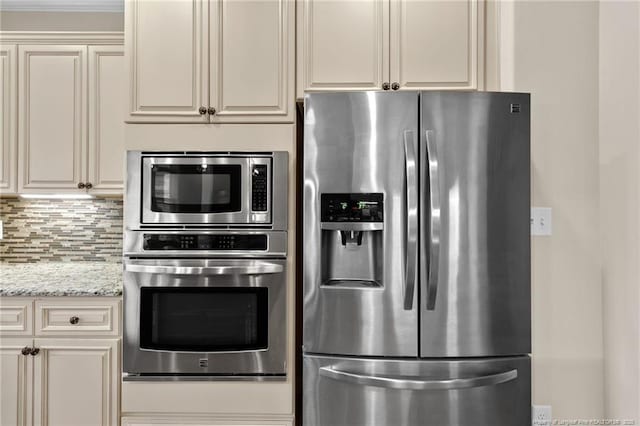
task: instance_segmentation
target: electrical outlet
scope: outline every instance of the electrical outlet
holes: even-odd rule
[[[533,207],[531,210],[531,217],[530,221],[531,229],[531,235],[538,236],[548,236],[552,235],[552,209],[545,207]]]
[[[552,422],[552,413],[551,406],[535,405],[532,408],[532,426],[551,426]]]

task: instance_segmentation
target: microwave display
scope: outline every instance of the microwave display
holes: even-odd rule
[[[236,212],[241,210],[241,165],[174,164],[160,165],[156,164],[151,166],[151,211],[163,213],[205,213]]]

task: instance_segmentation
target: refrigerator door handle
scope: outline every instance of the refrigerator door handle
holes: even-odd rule
[[[418,241],[417,237],[418,231],[418,195],[417,164],[415,151],[416,141],[416,137],[414,131],[410,130],[405,130],[403,134],[404,139],[406,178],[406,188],[407,210],[406,262],[404,296],[404,310],[413,310],[413,301],[417,271],[418,253]]]
[[[425,134],[426,144],[423,144],[427,151],[421,146],[421,160],[424,168],[428,163],[429,193],[429,246],[428,255],[429,257],[426,284],[427,282],[426,297],[426,310],[435,310],[438,281],[438,275],[440,252],[440,243],[441,219],[438,161],[437,151],[434,133],[432,130],[426,130]],[[422,208],[422,214],[426,214],[427,209]],[[423,233],[427,231],[423,226]]]
[[[396,389],[423,390],[454,390],[481,387],[492,386],[518,379],[518,369],[513,369],[505,372],[494,374],[468,378],[452,378],[437,380],[427,380],[407,379],[406,376],[372,376],[338,370],[330,366],[326,366],[319,369],[319,375],[332,379],[365,386],[371,386]]]

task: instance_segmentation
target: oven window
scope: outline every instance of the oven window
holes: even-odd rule
[[[241,165],[207,165],[197,164],[163,165],[153,164],[151,170],[151,210],[155,212],[172,213],[213,213],[241,211]]]
[[[197,287],[165,288],[141,287],[140,337],[140,348],[171,351],[215,352],[222,351],[259,350],[268,348],[268,288],[207,288]]]

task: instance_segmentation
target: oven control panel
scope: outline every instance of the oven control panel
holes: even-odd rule
[[[267,165],[261,164],[259,165],[253,165],[252,170],[252,211],[267,211],[267,181],[268,177],[267,172]]]
[[[168,250],[176,251],[185,250],[265,250],[267,249],[267,235],[243,234],[174,234],[144,234],[143,250],[157,251]]]

